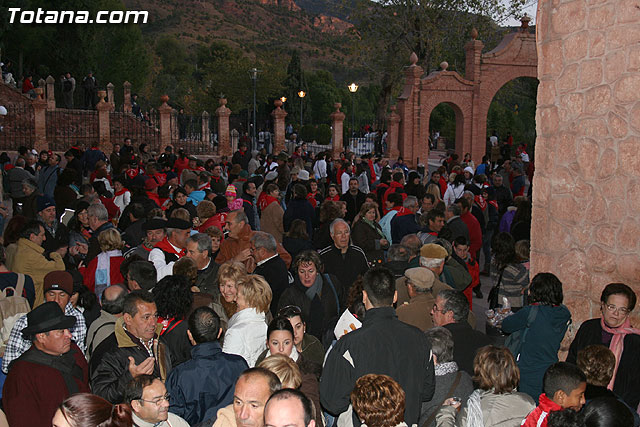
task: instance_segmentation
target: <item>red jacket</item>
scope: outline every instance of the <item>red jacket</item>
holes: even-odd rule
[[[93,292],[95,292],[95,274],[97,269],[98,257],[94,257],[86,267],[82,267],[78,270],[82,275],[84,284]],[[124,260],[123,256],[110,257],[110,284],[120,284],[125,283],[120,270],[121,265]]]
[[[539,400],[539,404],[527,417],[522,425],[522,426],[527,427],[547,427],[547,416],[551,411],[555,411],[562,410],[563,408],[550,399],[543,393],[540,396]]]
[[[13,363],[5,381],[2,396],[4,410],[10,427],[50,427],[52,419],[58,407],[70,394],[61,373],[54,368],[47,366],[18,359]],[[80,349],[72,341],[70,350],[75,352],[74,356],[76,364],[82,371],[82,380],[75,379],[78,386],[78,392],[91,393],[89,386],[88,364]],[[33,348],[27,351],[33,351]]]
[[[477,219],[469,212],[465,213],[467,214],[462,214],[460,217],[465,224],[466,224],[469,231],[470,240],[470,244],[469,253],[473,259],[476,259],[478,252],[482,247],[482,234],[480,225]]]
[[[198,232],[203,233],[210,227],[214,226],[223,231],[223,228],[226,222],[227,213],[219,213],[209,218],[198,228]]]
[[[404,190],[404,186],[398,182],[394,181],[391,181],[389,187],[385,192],[383,196],[382,201],[383,212],[385,215],[388,211],[386,208],[386,202],[389,195],[390,194],[396,192],[401,192],[396,190],[400,189],[402,189],[401,190],[403,201],[406,199],[407,195],[405,191]]]

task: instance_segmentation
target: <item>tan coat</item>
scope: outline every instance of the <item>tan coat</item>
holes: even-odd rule
[[[431,292],[427,292],[425,293],[421,293],[410,299],[410,301],[405,303],[397,308],[396,312],[399,320],[416,327],[423,331],[423,332],[433,327],[432,317],[430,313],[436,300]]]
[[[219,252],[215,262],[219,264],[232,260],[235,256],[239,255],[244,250],[250,248],[250,240],[254,233],[248,224],[245,225],[239,234],[238,238],[234,238],[228,237],[221,243]],[[284,248],[281,244],[277,244],[277,250],[278,254],[283,260],[287,266],[288,269],[290,267],[292,259],[288,252]],[[248,273],[252,273],[256,266],[255,260],[250,256],[244,263]]]
[[[260,221],[260,227],[261,231],[269,233],[275,238],[277,243],[282,243],[284,231],[283,220],[284,211],[278,202],[272,202],[262,211]]]
[[[43,303],[44,301],[43,284],[44,278],[50,271],[65,271],[65,265],[60,254],[56,252],[50,253],[51,260],[48,260],[43,254],[45,249],[26,238],[20,238],[17,243],[17,247],[15,255],[12,260],[12,265],[7,265],[7,268],[13,272],[27,274],[33,279],[35,290],[35,297],[34,308]]]

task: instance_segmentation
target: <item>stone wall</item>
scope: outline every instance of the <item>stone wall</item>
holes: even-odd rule
[[[539,0],[537,22],[538,74],[540,82],[537,100],[537,137],[535,155],[536,168],[534,181],[531,265],[532,273],[549,271],[558,275],[564,285],[566,302],[573,314],[572,335],[582,321],[600,315],[599,297],[604,285],[618,280],[629,285],[640,295],[640,3],[636,0]],[[632,323],[639,327],[640,317],[637,307],[632,316]]]

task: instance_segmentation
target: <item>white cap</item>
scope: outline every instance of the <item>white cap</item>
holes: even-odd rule
[[[8,112],[6,108],[6,107],[0,105],[0,115],[4,115],[3,116],[8,114]]]
[[[472,175],[474,175],[474,170],[469,166],[467,166],[464,170],[464,172],[468,172]]]
[[[298,179],[304,181],[310,180],[309,179],[309,172],[303,169],[298,172]]]

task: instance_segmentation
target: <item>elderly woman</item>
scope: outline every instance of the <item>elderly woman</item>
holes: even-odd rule
[[[237,284],[237,295],[236,299],[238,311],[229,319],[228,328],[225,334],[223,348],[223,352],[242,356],[250,367],[254,367],[258,358],[266,346],[267,334],[266,314],[269,310],[272,294],[270,286],[262,276],[256,275],[248,275]]]
[[[519,354],[515,354],[520,372],[520,381],[519,390],[527,394],[537,401],[543,390],[542,378],[549,367],[558,361],[558,351],[571,320],[571,313],[563,304],[563,295],[562,284],[558,278],[551,273],[539,273],[533,278],[529,290],[529,304],[515,314],[504,319],[502,323],[502,330],[506,333],[511,334],[518,331],[522,334],[526,331],[526,338],[521,345]]]
[[[580,327],[569,349],[567,362],[575,363],[579,351],[588,346],[596,344],[608,347],[613,353],[616,359],[614,372],[607,388],[623,399],[626,404],[633,408],[637,408],[640,400],[640,371],[637,364],[640,353],[640,330],[631,327],[629,316],[635,307],[637,297],[633,290],[628,286],[622,283],[610,283],[604,289],[601,295],[601,317],[585,321]]]
[[[25,197],[21,200],[22,204],[22,208],[21,212],[16,212],[30,219],[37,219],[38,210],[37,205],[38,188],[37,181],[32,178],[26,178],[22,183],[22,190],[25,195]]]
[[[302,315],[308,322],[308,331],[322,342],[328,332],[332,331],[343,310],[346,296],[343,286],[336,276],[328,274],[322,274],[324,266],[317,252],[313,251],[304,251],[297,256],[292,267],[295,278],[293,285],[284,291],[278,303],[278,310],[290,305],[300,307]]]
[[[219,267],[217,278],[220,294],[217,300],[213,304],[213,308],[221,319],[221,326],[224,332],[227,330],[227,325],[230,318],[238,311],[237,300],[237,295],[238,291],[237,284],[246,277],[247,273],[244,264],[230,261],[223,264]]]
[[[473,383],[471,377],[466,372],[459,370],[457,365],[453,358],[454,344],[452,334],[448,329],[441,327],[435,327],[425,332],[431,344],[435,369],[435,389],[433,397],[430,401],[422,403],[420,417],[418,425],[424,427],[435,427],[435,419],[437,411],[444,401],[451,397],[458,397],[464,402],[473,391]]]
[[[98,241],[101,251],[98,256],[92,259],[86,267],[80,267],[79,270],[83,277],[84,284],[100,298],[104,289],[113,284],[120,284],[124,283],[124,279],[121,273],[120,267],[124,259],[121,251],[123,244],[120,234],[114,227],[101,232],[98,236]]]
[[[384,251],[389,248],[390,243],[386,238],[378,222],[379,218],[379,213],[377,204],[368,202],[363,204],[357,217],[352,229],[351,234],[353,244],[361,248],[365,253],[367,260],[373,263],[382,263],[384,260]]]
[[[447,399],[437,412],[436,419],[436,426],[476,427],[486,426],[511,427],[519,427],[522,421],[535,407],[535,403],[529,395],[516,391],[519,381],[519,371],[514,357],[507,348],[501,348],[489,345],[479,349],[474,360],[474,380],[479,388],[475,390],[463,404],[451,398]]]
[[[321,342],[314,336],[306,333],[306,323],[302,316],[302,313],[300,307],[294,306],[285,306],[278,312],[278,316],[282,316],[288,319],[292,326],[294,334],[294,344],[299,354],[303,355],[309,361],[322,365],[324,361],[325,352]]]
[[[351,394],[351,399],[353,410],[361,421],[363,425],[379,427],[405,427],[408,425],[404,421],[405,399],[405,392],[397,382],[392,378],[386,375],[372,374],[367,374],[358,379]]]

